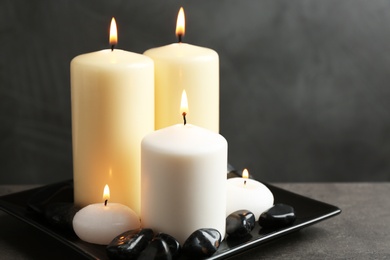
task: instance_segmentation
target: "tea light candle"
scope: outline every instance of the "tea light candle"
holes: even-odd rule
[[[101,194],[95,187],[103,187],[107,182],[112,190],[111,201],[123,204],[132,208],[135,212],[140,213],[140,145],[142,138],[148,133],[154,131],[154,67],[152,59],[143,55],[113,48],[117,39],[110,36],[110,49],[79,55],[71,61],[71,83],[72,117],[74,200],[77,206],[82,207],[101,201]],[[116,35],[116,26],[111,26],[111,36]]]
[[[181,8],[177,20],[176,32],[179,42],[147,50],[143,53],[154,60],[155,68],[155,130],[173,125],[181,122],[180,116],[177,112],[177,109],[180,105],[180,97],[182,89],[186,89],[191,107],[191,123],[218,133],[219,131],[219,57],[217,52],[211,49],[181,42],[185,32],[185,21],[183,8]]]
[[[141,219],[143,227],[151,228],[157,232],[163,232],[175,237],[181,245],[195,230],[202,228],[216,228],[224,238],[225,231],[226,207],[224,202],[226,198],[226,176],[227,154],[227,143],[224,137],[207,129],[189,124],[179,124],[158,130],[146,136],[141,142]],[[187,112],[182,112],[184,118]]]
[[[91,204],[83,208],[75,214],[73,221],[73,228],[77,236],[82,240],[91,243],[102,245],[107,245],[118,235],[126,231],[139,228],[140,226],[140,220],[136,213],[131,209],[123,204],[115,203],[108,203],[109,195],[109,189],[107,184],[104,189],[104,203]]]
[[[263,184],[255,180],[248,178],[249,174],[246,168],[242,173],[243,178],[231,178],[227,180],[227,195],[226,216],[238,210],[249,210],[254,214],[257,221],[261,214],[262,213],[271,207],[272,207],[274,202],[274,198],[272,192]]]

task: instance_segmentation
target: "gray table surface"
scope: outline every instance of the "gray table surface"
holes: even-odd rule
[[[343,210],[341,214],[261,246],[256,247],[229,259],[390,259],[390,182],[383,183],[273,183],[278,187],[337,206]],[[51,237],[0,210],[0,259],[80,259],[79,255]],[[31,185],[0,185],[0,196],[35,187]]]

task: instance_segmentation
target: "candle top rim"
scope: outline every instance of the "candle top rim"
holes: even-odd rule
[[[218,53],[215,50],[205,47],[198,46],[186,43],[173,43],[168,45],[152,48],[144,52],[144,55],[153,57],[157,57],[169,59],[185,58],[186,59],[190,58],[197,59],[197,58],[218,59],[219,57]]]
[[[81,54],[72,59],[71,63],[77,63],[84,64],[92,66],[98,66],[110,64],[112,66],[121,66],[125,65],[135,67],[142,65],[153,65],[154,63],[151,58],[144,55],[132,52],[125,51],[120,49],[116,49],[112,52],[111,49],[105,49],[103,50]]]
[[[214,151],[227,148],[227,141],[223,136],[210,130],[190,124],[182,125],[184,124],[179,124],[160,129],[149,134],[142,139],[142,147],[146,146],[150,148],[165,154],[174,154],[180,156],[180,155],[184,156],[205,153],[205,154],[214,152]]]
[[[80,210],[85,208],[93,206],[94,207],[98,206],[99,207],[104,208],[108,208],[112,207],[117,208],[122,208],[131,209],[129,210],[134,211],[129,207],[121,203],[115,202],[110,202],[109,200],[106,206],[104,206],[104,201],[101,201],[103,202],[89,204],[86,206],[80,209]]]
[[[269,190],[264,184],[254,179],[248,178],[234,177],[227,179],[227,182],[230,187],[231,186],[238,188],[244,188],[246,187],[248,189],[262,189],[267,188],[265,189]],[[244,181],[246,181],[246,183],[244,186]]]

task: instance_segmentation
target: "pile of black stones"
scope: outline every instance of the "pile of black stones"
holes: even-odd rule
[[[178,259],[179,255],[189,259],[200,259],[208,257],[212,255],[217,251],[222,239],[220,232],[218,230],[209,228],[199,229],[192,233],[187,239],[181,247],[178,241],[170,235],[163,233],[155,234],[152,229],[145,228],[139,229],[127,231],[119,235],[106,247],[106,251],[109,258],[115,260],[135,259],[142,260],[156,259],[161,260]]]
[[[182,246],[181,246],[177,240],[168,234],[162,233],[155,233],[152,229],[145,228],[141,229],[127,231],[119,235],[106,247],[106,251],[109,258],[114,260],[137,259],[159,259],[163,260],[176,259],[183,257],[189,259],[200,259],[212,256],[217,250],[223,238],[218,230],[209,228],[198,229],[189,236]],[[291,225],[296,219],[294,208],[288,205],[282,204],[275,204],[273,207],[262,213],[257,221],[261,228],[269,230],[280,228]],[[226,232],[229,239],[241,239],[249,236],[256,223],[255,215],[251,211],[245,210],[240,210],[230,214],[226,219]],[[73,218],[78,209],[69,203],[54,203],[46,207],[44,211],[44,215],[48,222],[62,229],[69,229],[73,230],[72,225]]]
[[[162,233],[155,234],[152,229],[145,228],[141,229],[127,231],[119,235],[108,245],[106,249],[108,257],[113,260],[138,259],[144,260],[149,259],[156,259],[160,260],[177,259],[180,257],[187,259],[203,259],[211,256],[217,251],[222,239],[221,234],[216,229],[208,228],[198,229],[190,235],[181,247],[178,241],[173,237],[168,234]],[[229,239],[240,239],[250,235],[255,226],[256,222],[255,216],[251,211],[245,210],[240,210],[230,214],[226,219],[226,232]],[[263,228],[270,229],[276,229],[290,225],[295,221],[296,217],[293,207],[283,204],[275,204],[273,207],[262,213],[258,220],[259,225]]]
[[[218,249],[222,240],[221,234],[216,229],[208,228],[198,229],[189,236],[181,247],[177,240],[168,234],[162,233],[155,233],[152,229],[144,228],[140,229],[127,231],[117,236],[106,248],[107,255],[111,259],[176,259],[180,258],[189,259],[200,259],[212,256]],[[74,206],[73,201],[63,199],[63,197],[69,198],[72,191],[70,185],[59,187],[53,186],[30,199],[28,206],[32,211],[41,215],[53,226],[67,232],[74,234],[72,224],[73,218],[79,209]],[[261,229],[269,230],[273,230],[287,226],[292,225],[296,218],[294,208],[285,204],[275,204],[273,207],[262,213],[257,221]],[[226,227],[227,239],[241,239],[249,236],[256,223],[255,215],[251,212],[247,210],[239,210],[229,215],[226,219]]]

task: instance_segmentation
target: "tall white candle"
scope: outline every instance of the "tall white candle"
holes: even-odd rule
[[[147,50],[144,54],[150,57],[155,61],[155,128],[159,129],[182,122],[180,116],[177,112],[177,109],[180,105],[180,97],[182,89],[186,89],[191,107],[191,122],[195,125],[211,130],[218,133],[219,131],[219,58],[217,52],[211,49],[179,42],[160,47]],[[184,14],[181,22],[180,15],[178,16],[177,35],[181,38],[184,34]]]
[[[179,124],[158,130],[148,135],[142,140],[141,151],[142,186],[141,191],[141,222],[143,227],[151,228],[158,232],[162,232],[173,235],[182,245],[192,232],[201,228],[216,228],[224,238],[225,233],[226,205],[226,177],[227,155],[227,143],[224,137],[210,130],[192,125]]]
[[[127,205],[138,214],[140,213],[140,144],[143,137],[154,130],[154,72],[153,61],[147,56],[116,49],[112,50],[109,49],[81,55],[74,58],[71,63],[72,132],[73,144],[74,188],[74,199],[76,205],[83,206],[101,201],[101,195],[98,187],[103,187],[107,182],[112,189],[111,201]]]

